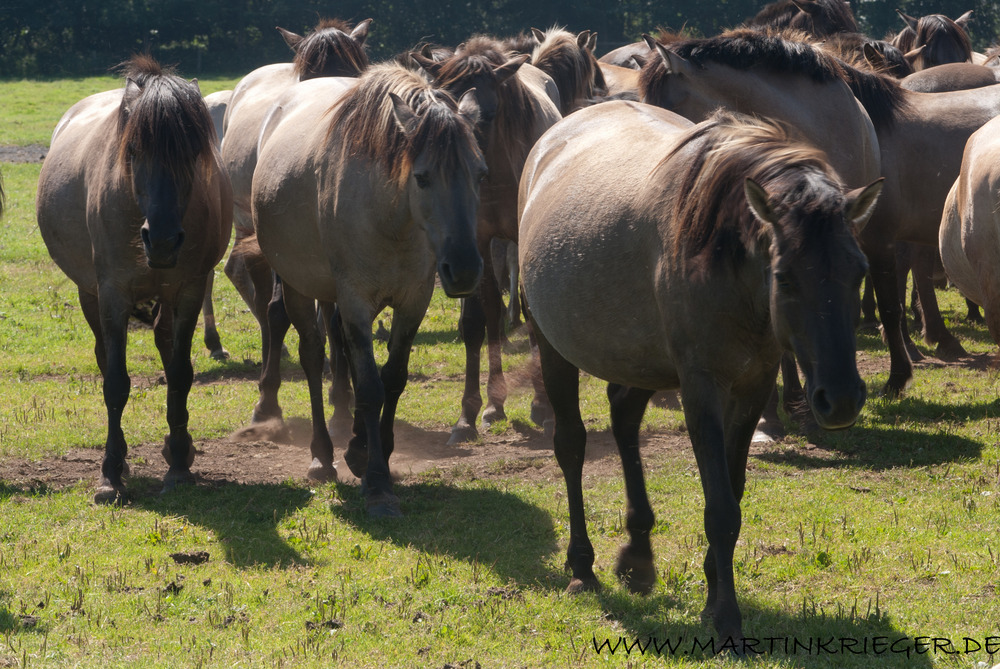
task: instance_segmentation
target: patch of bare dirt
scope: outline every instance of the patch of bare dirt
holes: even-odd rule
[[[48,147],[36,144],[26,146],[10,145],[0,145],[0,162],[19,163],[38,163],[43,161],[48,151]]]

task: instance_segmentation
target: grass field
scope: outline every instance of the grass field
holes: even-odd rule
[[[650,597],[631,596],[612,574],[617,548],[624,540],[624,494],[614,461],[592,461],[585,470],[588,520],[603,592],[571,597],[562,592],[569,580],[562,568],[569,530],[563,482],[549,452],[476,470],[458,465],[429,468],[398,483],[405,519],[369,520],[356,485],[310,485],[295,477],[275,482],[195,486],[161,497],[153,479],[134,480],[135,500],[123,509],[92,505],[94,477],[66,487],[46,485],[46,470],[104,444],[105,417],[91,335],[80,313],[74,288],[49,259],[34,222],[34,191],[40,165],[1,164],[9,207],[0,229],[0,460],[32,463],[38,474],[0,483],[0,666],[157,667],[440,667],[743,666],[710,650],[711,629],[698,618],[704,602],[702,492],[689,448],[657,448],[647,455],[648,486],[658,519],[653,538],[659,581]],[[1000,573],[1000,392],[989,356],[996,348],[984,328],[964,323],[964,301],[952,290],[938,294],[951,327],[973,356],[949,365],[930,357],[916,369],[915,382],[900,401],[871,397],[856,427],[844,432],[790,437],[751,455],[735,573],[747,637],[757,638],[760,667],[971,667],[1000,663]],[[229,282],[219,271],[215,307],[230,361],[216,362],[197,345],[190,425],[197,441],[221,440],[248,422],[260,359],[256,326]],[[457,304],[437,294],[416,345],[398,424],[444,434],[458,414],[463,350],[456,331]],[[110,78],[69,82],[0,82],[4,113],[0,143],[44,143],[61,112],[83,95],[119,84]],[[132,445],[162,444],[166,396],[149,330],[131,332],[129,362],[134,385],[123,427]],[[473,448],[481,452],[506,439],[541,437],[528,419],[529,394],[517,387],[508,406],[509,417]],[[877,335],[860,335],[859,359],[870,390],[885,383],[889,359]],[[293,355],[281,394],[286,416],[307,416],[307,397]],[[608,426],[602,384],[589,378],[584,385],[586,423],[600,436]],[[683,416],[676,410],[655,408],[644,431],[650,440],[683,436]],[[525,365],[522,351],[505,358],[511,372]],[[233,85],[231,81],[206,80],[203,93]]]

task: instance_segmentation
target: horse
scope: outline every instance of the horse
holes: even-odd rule
[[[902,79],[900,85],[909,91],[928,93],[935,93],[979,88],[1000,83],[1000,69],[964,62],[952,62],[938,65],[915,72]]]
[[[537,45],[532,51],[530,63],[553,78],[559,93],[560,106],[559,110],[562,116],[594,103],[596,99],[607,94],[607,86],[593,53],[598,33],[587,30],[575,35],[561,28],[554,27],[544,32],[532,27],[532,34]]]
[[[1000,344],[1000,278],[996,270],[1000,256],[1000,202],[996,190],[998,165],[1000,160],[1000,116],[985,124],[971,136],[965,146],[960,172],[947,197],[939,231],[939,249],[946,273],[961,293],[974,303],[983,307],[986,324],[994,341]]]
[[[911,62],[915,72],[945,63],[972,62],[973,56],[970,39],[966,29],[967,24],[973,14],[971,10],[954,20],[942,14],[933,14],[915,18],[897,9],[898,13],[907,26],[891,40],[892,44],[905,53],[912,53]]]
[[[120,423],[130,392],[126,353],[128,319],[135,303],[155,297],[160,304],[154,328],[155,342],[166,372],[168,438],[162,453],[170,468],[164,478],[165,490],[189,479],[195,453],[188,427],[187,397],[194,377],[190,356],[193,336],[209,275],[225,253],[232,227],[232,191],[219,157],[212,121],[197,86],[163,69],[149,56],[136,56],[124,64],[125,88],[89,96],[71,107],[57,124],[38,182],[36,207],[38,227],[52,259],[77,286],[83,314],[96,339],[95,354],[101,372],[108,418],[108,433],[95,502],[111,503],[124,501],[127,445]]]
[[[767,5],[753,17],[744,22],[743,27],[755,29],[773,29],[784,30],[788,29],[802,31],[815,37],[825,37],[840,33],[857,33],[859,28],[849,4],[844,0],[778,0]]]
[[[490,173],[482,185],[478,229],[479,250],[487,265],[486,276],[492,277],[490,243],[495,238],[517,242],[518,232],[516,205],[517,185],[526,156],[539,136],[561,118],[558,109],[558,92],[549,93],[546,84],[552,80],[540,70],[528,64],[524,55],[508,57],[499,41],[485,36],[475,36],[458,48],[452,56],[442,61],[433,61],[415,53],[412,57],[433,77],[434,83],[457,97],[473,90],[480,109],[480,119],[476,130]],[[476,423],[483,401],[480,391],[480,363],[483,340],[487,340],[488,358],[487,404],[481,416],[484,427],[506,418],[504,407],[507,389],[501,363],[501,339],[502,301],[498,284],[492,280],[484,280],[476,294],[463,300],[460,326],[466,349],[465,382],[460,417],[452,428],[448,443],[452,445],[477,439]],[[548,409],[536,397],[532,405],[532,419],[539,424],[543,423]]]
[[[373,66],[357,79],[325,78],[303,81],[287,90],[264,122],[251,196],[253,219],[259,245],[272,269],[282,278],[283,304],[272,300],[265,323],[275,322],[274,308],[283,310],[300,335],[299,355],[309,386],[313,426],[311,479],[335,479],[332,442],[325,426],[321,393],[323,354],[314,301],[337,303],[355,394],[354,432],[343,460],[364,482],[368,512],[377,516],[400,516],[399,501],[392,490],[388,461],[393,449],[393,422],[398,400],[406,384],[408,359],[413,338],[430,302],[437,275],[447,296],[470,296],[484,272],[477,246],[476,227],[480,183],[488,171],[473,130],[481,112],[473,92],[456,99],[414,71],[393,62]],[[373,353],[372,322],[385,306],[393,307],[388,359],[379,373]],[[261,403],[275,401],[280,381],[280,349],[271,345],[261,383]]]
[[[235,87],[224,118],[224,139],[222,153],[224,164],[231,177],[234,188],[236,244],[240,244],[254,233],[250,205],[251,182],[256,163],[259,133],[264,117],[279,95],[299,81],[320,77],[354,77],[367,68],[369,63],[364,46],[372,19],[367,19],[353,27],[337,19],[323,19],[308,36],[301,36],[281,28],[277,28],[295,55],[293,62],[267,65],[250,72]],[[251,274],[245,264],[246,254],[238,253],[226,262],[225,271],[254,315],[260,320],[265,317],[267,305],[272,296],[270,272],[264,264],[250,263],[258,271]],[[269,343],[265,341],[263,347],[266,352]]]
[[[568,592],[600,589],[593,570],[594,552],[586,531],[582,479],[587,433],[579,411],[579,369],[607,381],[612,428],[626,478],[628,542],[619,554],[615,572],[631,591],[649,593],[656,581],[650,535],[655,519],[646,493],[639,450],[640,423],[654,390],[680,388],[684,413],[703,485],[708,548],[704,566],[708,592],[705,610],[721,638],[743,639],[733,573],[733,555],[740,529],[740,508],[751,436],[774,384],[782,349],[793,350],[802,363],[814,416],[825,429],[845,429],[854,423],[867,396],[854,359],[859,286],[868,266],[853,235],[872,212],[882,181],[848,192],[819,149],[795,139],[783,126],[722,111],[696,126],[671,112],[639,103],[615,101],[582,110],[561,121],[540,139],[526,163],[519,194],[521,237],[519,258],[527,312],[536,329],[544,384],[555,413],[554,448],[566,482],[571,527],[566,566],[573,571]]]
[[[850,104],[821,104],[819,96],[836,81],[849,86],[864,106],[877,138],[864,140],[879,154],[871,164],[887,178],[880,203],[860,240],[871,267],[873,284],[891,360],[889,378],[881,391],[888,396],[897,396],[912,378],[911,356],[919,355],[903,328],[894,247],[896,240],[935,245],[945,196],[959,171],[962,147],[972,132],[1000,112],[1000,86],[927,95],[906,91],[891,77],[854,68],[844,62],[822,55],[812,44],[784,39],[781,35],[737,30],[704,40],[687,40],[656,47],[661,57],[648,62],[641,75],[644,99],[698,121],[717,106],[782,119],[797,127],[812,142],[827,151],[831,163],[848,185],[857,186],[857,165],[851,170],[852,156],[865,156],[843,145],[858,142],[859,132],[849,119],[834,119],[820,115],[851,110]],[[938,355],[957,356],[964,352],[957,339],[944,326],[929,277],[920,272],[915,281],[925,316],[925,341],[937,344]],[[920,158],[935,155],[934,162]]]

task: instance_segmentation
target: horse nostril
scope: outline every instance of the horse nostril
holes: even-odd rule
[[[812,393],[811,402],[813,409],[818,415],[825,416],[829,415],[833,409],[828,399],[826,391],[822,388],[818,388]]]

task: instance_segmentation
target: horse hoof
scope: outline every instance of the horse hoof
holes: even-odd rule
[[[646,595],[651,592],[656,582],[656,572],[651,556],[638,555],[628,546],[624,546],[620,551],[615,571],[618,578],[630,591],[637,594]]]
[[[936,348],[936,356],[943,360],[955,360],[969,355],[956,338],[945,341],[941,341]]]
[[[555,421],[553,417],[544,421],[543,426],[543,433],[546,438],[550,439],[554,438]]]
[[[482,425],[484,430],[488,430],[495,423],[501,421],[506,421],[507,417],[503,408],[501,407],[492,407],[492,406],[485,409],[482,416]]]
[[[587,592],[599,592],[602,587],[596,576],[585,578],[572,578],[566,589],[566,593],[572,595]]]
[[[474,427],[461,421],[453,427],[447,445],[453,446],[476,441],[479,437],[478,433]]]
[[[115,487],[107,478],[103,478],[99,481],[94,498],[94,503],[102,505],[123,505],[127,499],[127,492],[125,487],[122,483]]]
[[[167,494],[174,491],[180,485],[194,483],[194,476],[188,469],[180,470],[174,470],[172,467],[167,473],[163,481],[163,487],[160,494]]]
[[[783,424],[779,421],[772,420],[761,418],[752,437],[752,443],[763,444],[776,442],[785,436],[785,430]]]
[[[350,444],[344,454],[344,460],[352,474],[359,478],[363,478],[367,470],[368,460],[368,453],[366,448]]]
[[[544,427],[545,423],[553,419],[553,413],[550,407],[536,404],[533,403],[530,410],[530,418],[533,424],[539,427]]]
[[[323,483],[331,482],[335,482],[339,479],[335,467],[331,464],[324,464],[318,458],[314,458],[307,472],[307,479],[311,481]]]
[[[349,440],[352,435],[353,420],[350,416],[344,417],[339,417],[336,413],[328,420],[327,429],[332,440],[341,442]]]
[[[398,497],[391,493],[378,493],[368,496],[366,502],[367,512],[370,517],[377,518],[396,518],[404,516],[401,511]]]
[[[919,362],[925,359],[924,355],[918,350],[915,344],[912,341],[905,344],[905,349],[909,358],[911,362]]]
[[[210,356],[213,360],[220,361],[225,361],[230,358],[230,354],[226,349],[222,348],[218,348],[210,352]]]

